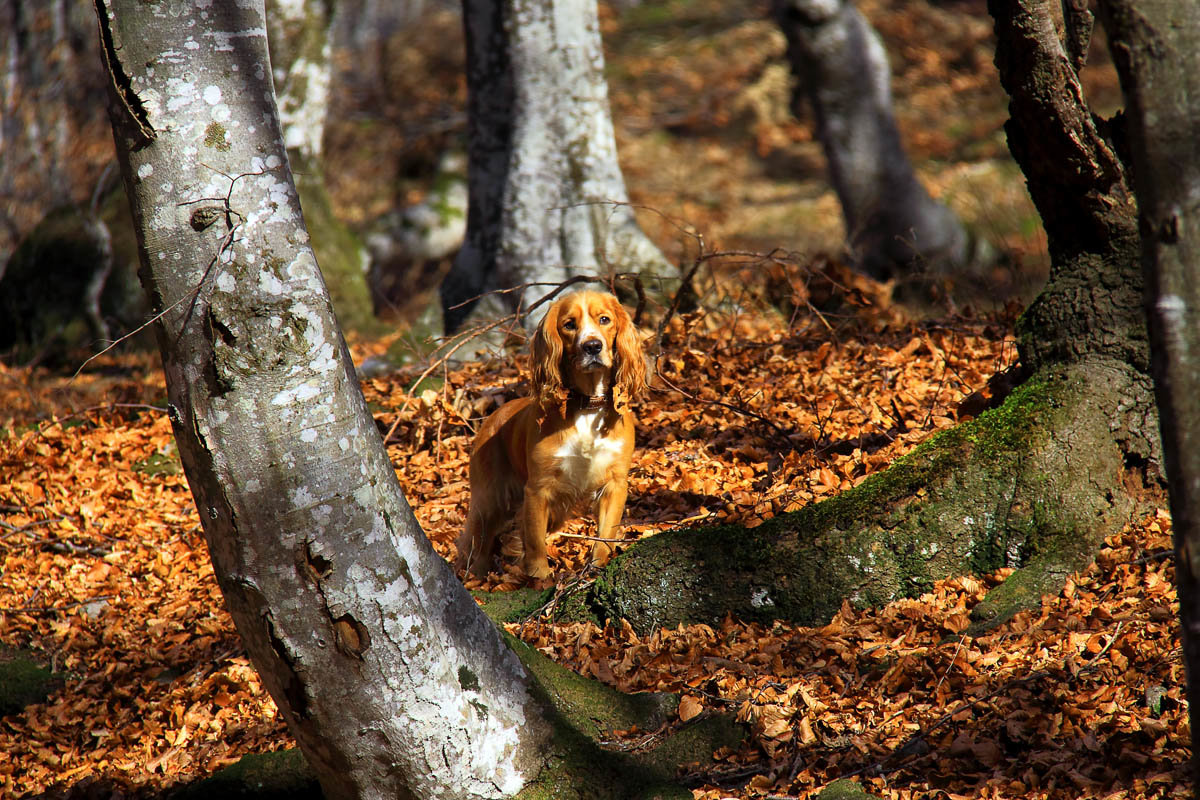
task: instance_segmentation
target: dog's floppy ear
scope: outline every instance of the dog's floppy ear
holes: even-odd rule
[[[546,415],[550,410],[565,407],[567,393],[563,382],[561,364],[564,346],[558,330],[558,314],[560,303],[555,303],[548,310],[539,325],[532,340],[531,349],[531,388],[535,403],[539,406],[542,416]]]
[[[646,362],[642,349],[642,337],[622,305],[614,298],[612,302],[612,314],[617,329],[613,347],[615,358],[614,370],[615,378],[613,389],[613,407],[619,413],[625,413],[629,408],[629,403],[645,391],[647,374]]]

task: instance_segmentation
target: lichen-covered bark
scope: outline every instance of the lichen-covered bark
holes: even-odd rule
[[[366,252],[361,240],[335,215],[326,185],[322,155],[332,77],[331,45],[334,5],[330,0],[269,0],[267,18],[268,36],[279,117],[294,179],[301,199],[309,234],[342,328],[369,332],[376,324],[365,275]]]
[[[940,434],[878,475],[837,497],[748,530],[734,526],[663,534],[639,544],[609,565],[587,599],[598,616],[627,618],[639,631],[697,621],[712,623],[731,613],[742,619],[786,619],[805,624],[822,624],[847,600],[860,605],[875,605],[926,591],[934,580],[957,574],[1028,565],[1063,576],[1086,563],[1101,538],[1131,518],[1135,503],[1126,489],[1125,453],[1114,437],[1114,427],[1142,424],[1150,401],[1144,382],[1124,364],[1111,362],[1046,372],[1025,383],[1001,407]],[[1016,610],[997,607],[989,623]],[[1127,421],[1111,416],[1115,408],[1123,408]]]
[[[465,0],[464,20],[468,53],[470,194],[467,241],[442,287],[447,332],[461,326],[481,293],[541,283],[488,301],[478,312],[483,315],[527,307],[551,286],[577,274],[641,273],[647,280],[670,277],[674,270],[639,228],[631,208],[619,166],[607,92],[595,0],[568,3],[549,0]]]
[[[530,677],[423,534],[403,496],[357,382],[305,230],[275,109],[262,3],[148,4],[131,0],[98,5],[112,80],[110,113],[139,239],[144,283],[159,318],[158,332],[176,438],[225,600],[250,656],[330,798],[492,798],[515,794],[543,769],[550,728]]]

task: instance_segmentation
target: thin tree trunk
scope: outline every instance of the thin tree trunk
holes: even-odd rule
[[[361,394],[309,245],[275,110],[262,3],[196,4],[165,24],[161,6],[129,0],[107,4],[98,2],[112,82],[110,112],[139,237],[145,286],[160,316],[159,336],[176,439],[204,526],[218,581],[247,650],[329,797],[499,797],[517,792],[542,768],[549,727],[531,693],[531,678],[423,535],[405,500]]]
[[[332,86],[332,64],[331,57],[334,4],[329,0],[300,0],[296,2],[279,2],[272,0],[268,3],[268,36],[278,101],[279,115],[294,180],[299,191],[313,248],[319,260],[339,320],[343,327],[361,331],[371,329],[376,322],[363,267],[365,259],[364,246],[355,234],[337,218],[327,187],[323,146]]]
[[[618,162],[609,106],[595,0],[574,3],[551,0],[464,0],[464,22],[468,54],[470,194],[467,240],[441,290],[448,333],[461,326],[482,293],[525,286],[530,283],[556,284],[574,275],[636,272],[649,278],[669,278],[674,270],[636,224]],[[547,285],[521,289],[485,304],[484,314],[526,308],[549,290]]]
[[[1195,200],[1200,193],[1200,95],[1200,19],[1194,5],[1162,0],[1102,0],[1101,11],[1125,95],[1142,235],[1142,263],[1145,270],[1150,341],[1175,542],[1176,571],[1192,731],[1200,730],[1200,405],[1196,404],[1200,393],[1200,219]],[[1194,773],[1200,776],[1200,750],[1194,749]]]
[[[774,14],[788,40],[788,53],[796,83],[793,106],[811,102],[817,122],[817,135],[825,151],[831,181],[842,207],[852,257],[863,271],[881,280],[919,272],[951,274],[975,269],[969,239],[959,220],[949,209],[931,198],[916,176],[902,144],[893,113],[887,55],[878,36],[850,0],[774,0]]]

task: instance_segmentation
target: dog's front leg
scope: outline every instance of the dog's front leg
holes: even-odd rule
[[[522,532],[524,548],[524,571],[529,578],[538,579],[548,578],[551,574],[547,558],[546,541],[550,507],[550,499],[544,494],[527,488],[524,497],[523,526]]]
[[[627,498],[627,485],[626,478],[612,478],[601,492],[597,502],[597,534],[600,539],[609,540],[617,538],[620,530],[620,524]],[[611,556],[614,547],[605,541],[595,541],[591,550],[591,557],[594,562],[605,563]]]

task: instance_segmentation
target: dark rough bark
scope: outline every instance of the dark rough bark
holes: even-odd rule
[[[990,5],[998,41],[996,60],[1002,84],[1010,96],[1010,119],[1006,125],[1009,147],[1026,176],[1028,188],[1045,226],[1051,259],[1051,274],[1045,289],[1025,313],[1020,326],[1022,361],[1031,368],[1082,359],[1094,354],[1108,355],[1148,372],[1149,362],[1142,302],[1141,274],[1136,255],[1139,245],[1135,205],[1119,155],[1120,125],[1097,119],[1088,108],[1078,76],[1055,31],[1050,0],[1023,0],[1017,3],[993,1]]]
[[[1126,99],[1140,223],[1150,341],[1175,542],[1176,569],[1192,730],[1200,730],[1200,404],[1200,231],[1200,218],[1195,199],[1200,193],[1200,76],[1200,20],[1194,7],[1167,0],[1105,0],[1100,7]],[[1200,768],[1200,751],[1196,752],[1193,769]]]
[[[817,135],[825,151],[831,181],[843,210],[850,252],[861,269],[879,279],[918,272],[949,274],[975,269],[969,237],[951,210],[932,199],[918,180],[901,143],[892,110],[889,66],[880,38],[849,0],[774,0],[774,14],[788,40],[788,56],[797,82],[792,106],[811,103],[817,122]]]
[[[1048,0],[996,1],[997,65],[1011,98],[1010,147],[1027,176],[1033,197],[1045,220],[1053,263],[1047,286],[1019,323],[1021,360],[1030,377],[997,409],[937,436],[881,474],[842,495],[749,531],[736,528],[666,533],[635,546],[611,564],[573,612],[627,617],[640,629],[692,620],[709,622],[730,613],[756,619],[780,617],[811,623],[826,621],[844,599],[868,605],[919,593],[935,578],[1007,565],[1021,567],[973,611],[978,627],[995,625],[1056,587],[1069,572],[1087,562],[1104,536],[1117,530],[1140,508],[1147,482],[1156,490],[1162,458],[1149,367],[1135,208],[1116,150],[1087,108],[1075,70],[1053,27]]]

